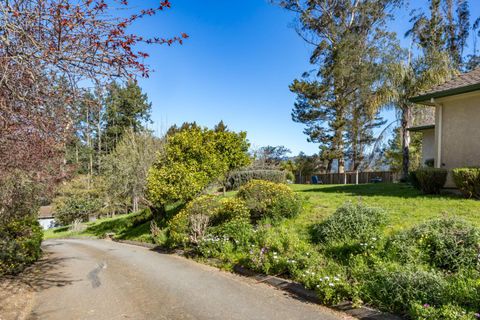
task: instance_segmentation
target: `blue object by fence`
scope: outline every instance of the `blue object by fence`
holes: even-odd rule
[[[318,182],[318,177],[316,176],[312,176],[311,179],[311,183],[314,184],[318,184],[319,180]]]

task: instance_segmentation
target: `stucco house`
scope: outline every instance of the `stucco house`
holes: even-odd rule
[[[454,168],[480,166],[480,67],[470,72],[457,76],[446,82],[416,97],[411,98],[410,102],[435,107],[435,123],[409,129],[413,131],[423,132],[422,157],[423,161],[434,158],[434,167],[443,168],[450,170]],[[450,172],[445,187],[450,189],[455,187]]]

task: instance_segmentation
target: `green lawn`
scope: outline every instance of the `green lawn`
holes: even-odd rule
[[[47,230],[44,233],[44,239],[79,237],[97,237],[102,238],[107,233],[115,233],[116,238],[140,241],[145,242],[154,242],[150,234],[150,222],[145,222],[136,226],[132,226],[132,218],[138,214],[131,214],[119,215],[115,217],[100,219],[86,224],[86,229],[81,232],[73,232],[69,230],[69,226],[56,228]]]
[[[464,199],[458,196],[450,195],[426,196],[408,185],[402,184],[380,184],[348,185],[292,185],[291,188],[306,198],[306,210],[299,217],[284,222],[290,227],[296,229],[300,234],[308,235],[309,226],[319,222],[334,212],[339,206],[348,201],[361,201],[369,205],[385,209],[389,215],[389,225],[387,232],[404,228],[435,218],[445,216],[454,216],[462,218],[480,227],[480,201]],[[68,230],[68,226],[45,231],[45,238],[59,238],[77,236],[87,236],[100,237],[109,232],[114,232],[119,239],[135,240],[149,242],[153,241],[150,235],[150,222],[145,222],[132,228],[130,223],[135,214],[130,214],[99,220],[87,224],[86,230],[80,233],[74,233]],[[226,196],[233,196],[235,192],[229,192]]]
[[[306,197],[308,209],[300,216],[289,222],[301,229],[310,224],[318,222],[331,214],[342,204],[348,201],[360,201],[371,206],[383,208],[388,212],[389,220],[389,230],[399,230],[435,218],[446,216],[460,217],[480,227],[480,201],[464,199],[455,195],[424,195],[407,184],[380,184],[348,185],[292,185],[293,190]]]

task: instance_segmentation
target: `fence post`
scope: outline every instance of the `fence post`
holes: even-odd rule
[[[357,169],[356,171],[355,174],[356,172],[355,179],[355,184],[358,185],[358,182],[359,174]]]

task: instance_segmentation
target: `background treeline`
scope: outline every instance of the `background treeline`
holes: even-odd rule
[[[315,70],[306,72],[291,84],[290,90],[298,96],[292,114],[293,121],[304,123],[308,140],[320,144],[320,157],[327,162],[325,170],[342,172],[381,166],[386,167],[392,164],[393,169],[401,171],[407,177],[411,158],[415,167],[420,166],[418,153],[420,149],[418,136],[412,138],[407,128],[412,125],[432,120],[433,110],[425,107],[416,107],[408,99],[460,72],[472,70],[479,64],[479,58],[476,45],[478,35],[479,19],[470,16],[470,6],[476,3],[463,0],[426,0],[427,7],[415,8],[411,14],[410,26],[405,35],[396,35],[390,29],[395,13],[409,5],[406,1],[399,0],[293,1],[277,1],[280,6],[297,14],[296,31],[313,48],[309,61]],[[396,122],[388,124],[380,116],[380,111],[393,108],[397,114]],[[379,142],[373,130],[388,126],[380,136],[386,137],[393,127],[394,136],[387,144]],[[410,48],[401,48],[399,38],[403,36],[411,38]],[[411,8],[420,4],[411,2]]]

